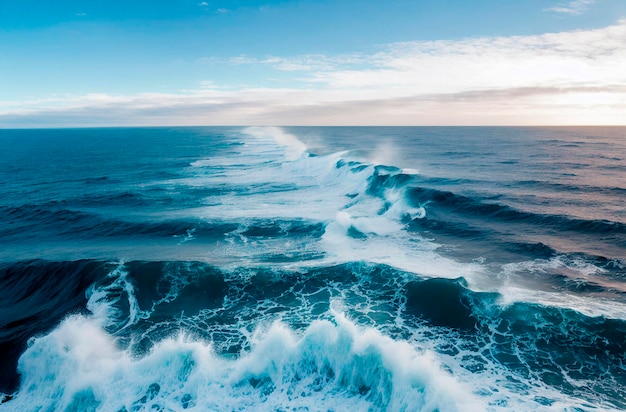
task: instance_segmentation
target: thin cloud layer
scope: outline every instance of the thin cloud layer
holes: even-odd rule
[[[300,83],[270,88],[251,87],[236,89],[207,80],[199,83],[197,90],[188,90],[175,94],[144,93],[132,96],[97,94],[82,96],[63,96],[27,102],[0,102],[0,126],[11,127],[70,125],[79,126],[147,125],[265,125],[370,124],[374,125],[449,124],[624,124],[626,111],[626,19],[603,29],[553,33],[535,36],[491,37],[397,43],[386,46],[376,53],[335,56],[253,57],[240,56],[229,61],[212,63],[272,67],[277,76],[286,71],[298,74]]]
[[[599,30],[569,32],[530,36],[480,38],[455,41],[413,42],[390,45],[388,49],[371,57],[371,68],[363,70],[342,70],[318,71],[312,79],[334,87],[360,88],[364,87],[389,89],[396,87],[418,93],[454,92],[488,88],[504,88],[530,86],[568,86],[581,84],[616,83],[626,82],[626,21],[620,21],[618,25]]]
[[[578,15],[583,13],[588,7],[596,2],[596,0],[571,0],[573,1],[559,3],[552,7],[545,9],[547,11],[572,15]]]

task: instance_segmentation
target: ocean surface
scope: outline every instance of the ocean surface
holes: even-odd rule
[[[626,410],[626,128],[388,127],[235,128],[200,127],[25,130],[0,130],[0,411],[609,411]]]

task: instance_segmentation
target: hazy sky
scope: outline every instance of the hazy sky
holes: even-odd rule
[[[80,1],[0,0],[0,127],[160,125],[386,125],[626,124],[626,0],[312,0],[290,1],[232,0],[84,0]]]

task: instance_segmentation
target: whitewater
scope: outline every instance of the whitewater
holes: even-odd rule
[[[0,411],[180,411],[346,411],[619,411],[626,405],[626,128],[452,128],[199,127],[18,130],[0,130],[0,353]]]

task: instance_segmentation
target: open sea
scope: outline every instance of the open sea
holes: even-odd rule
[[[195,127],[20,130],[0,130],[0,411],[19,411],[626,411],[626,127]]]

